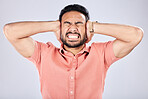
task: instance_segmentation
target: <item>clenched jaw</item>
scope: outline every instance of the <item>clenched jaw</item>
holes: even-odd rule
[[[79,33],[75,32],[74,33],[70,32],[68,32],[67,34],[66,32],[66,37],[67,37],[69,41],[78,41],[80,38],[81,37]]]

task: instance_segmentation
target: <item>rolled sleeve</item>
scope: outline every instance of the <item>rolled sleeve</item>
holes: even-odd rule
[[[109,68],[111,64],[120,59],[122,58],[117,58],[114,53],[113,48],[113,42],[115,41],[109,41],[107,42],[97,42],[92,44],[94,44],[96,49],[98,53],[99,58],[101,59],[100,62],[102,63],[103,61],[105,68],[109,69],[107,68]]]
[[[108,69],[110,65],[120,59],[122,58],[117,58],[114,53],[113,48],[113,42],[115,41],[109,41],[105,43],[105,48],[104,46],[105,50],[104,48],[105,52],[104,51],[105,58],[105,62]]]
[[[35,40],[34,39],[35,44],[35,48],[33,53],[31,57],[27,58],[27,59],[35,64],[38,64],[40,60],[41,52],[41,46],[40,42],[39,42]]]

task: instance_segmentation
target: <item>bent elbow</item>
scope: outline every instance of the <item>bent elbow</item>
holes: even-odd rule
[[[5,26],[4,24],[3,31],[6,37],[7,36],[8,36],[9,31],[10,33],[11,28],[10,24],[6,24]]]
[[[4,36],[5,34],[6,38],[10,38],[14,36],[12,33],[13,33],[13,26],[10,24],[5,24],[3,28]]]
[[[143,37],[144,33],[143,29],[141,28],[136,28],[137,32],[137,42],[140,43]]]
[[[135,35],[132,41],[132,43],[138,45],[141,41],[143,37],[144,32],[142,28],[136,27],[135,30],[135,34],[133,35]]]

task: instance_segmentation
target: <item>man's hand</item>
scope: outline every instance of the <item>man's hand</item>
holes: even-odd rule
[[[60,38],[60,23],[58,19],[56,22],[55,20],[55,25],[54,32],[56,36],[58,41],[62,44],[62,42]]]
[[[87,28],[87,39],[86,43],[88,43],[92,38],[94,34],[93,32],[89,32],[91,31],[93,27],[92,26],[92,22],[88,20],[87,23],[86,27],[87,26],[86,30]]]

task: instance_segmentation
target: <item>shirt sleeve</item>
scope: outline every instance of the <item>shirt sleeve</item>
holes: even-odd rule
[[[33,53],[31,57],[27,58],[25,59],[27,59],[35,64],[38,64],[40,62],[41,52],[41,42],[39,42],[35,40],[34,39],[35,44],[35,48]]]
[[[107,42],[100,42],[94,43],[95,46],[97,50],[98,54],[101,58],[103,58],[105,66],[107,69],[109,68],[111,64],[120,59],[122,58],[117,58],[114,53],[113,48],[113,42],[115,41],[109,41]]]
[[[113,42],[115,41],[109,41],[105,43],[104,44],[104,54],[106,67],[109,68],[110,65],[120,59],[122,58],[117,58],[114,53],[113,48]]]

